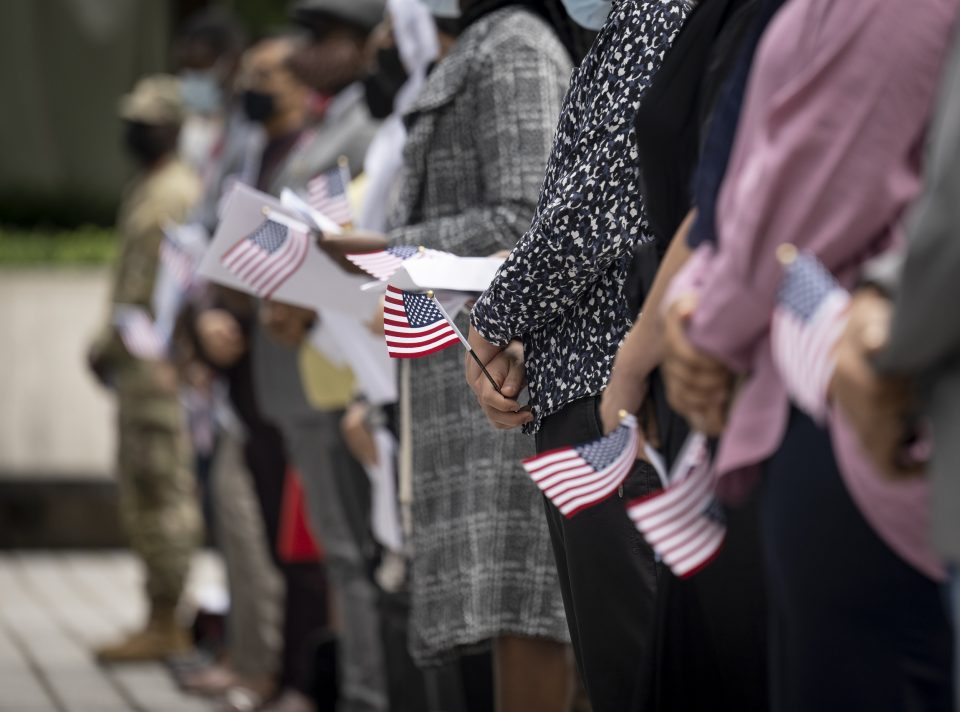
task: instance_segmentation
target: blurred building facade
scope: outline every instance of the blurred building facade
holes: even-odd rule
[[[121,188],[131,169],[121,150],[117,100],[144,74],[170,70],[170,44],[175,31],[190,14],[217,0],[3,0],[0,4],[0,192],[0,224],[58,224],[71,226],[85,222],[111,223]],[[284,19],[287,0],[219,0],[233,10],[253,34]]]
[[[173,19],[171,3],[161,0],[5,0],[0,7],[0,82],[5,108],[0,114],[0,218],[0,222],[42,222],[65,223],[109,220],[129,168],[121,151],[116,101],[142,74],[165,68]]]

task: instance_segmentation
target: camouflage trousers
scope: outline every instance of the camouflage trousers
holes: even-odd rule
[[[175,391],[167,393],[145,392],[135,382],[118,384],[119,412],[118,484],[121,519],[132,548],[144,563],[148,598],[154,607],[171,607],[177,604],[183,589],[193,554],[200,541],[202,523],[196,493],[191,450],[178,397]]]

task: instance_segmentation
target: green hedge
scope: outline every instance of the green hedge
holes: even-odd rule
[[[111,262],[116,254],[117,240],[114,230],[92,226],[85,226],[71,230],[47,229],[28,229],[0,226],[0,266],[64,265],[99,265]]]

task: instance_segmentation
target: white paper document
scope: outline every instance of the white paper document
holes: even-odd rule
[[[487,257],[461,257],[453,255],[443,255],[427,259],[406,261],[390,279],[389,283],[397,288],[412,291],[421,291],[430,290],[481,293],[488,287],[498,269],[503,262],[503,258]]]
[[[360,290],[369,279],[346,273],[328,256],[315,246],[312,235],[302,264],[270,295],[273,300],[313,309],[323,307],[344,312],[362,320],[368,320],[378,306],[378,294]],[[257,292],[223,265],[222,260],[225,253],[252,234],[271,213],[285,222],[291,220],[302,221],[303,217],[298,210],[286,206],[271,196],[244,185],[236,185],[228,197],[220,223],[199,269],[199,275],[206,279],[248,293]]]

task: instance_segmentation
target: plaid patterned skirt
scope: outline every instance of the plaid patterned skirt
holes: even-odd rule
[[[519,460],[533,454],[533,439],[516,431],[498,432],[488,423],[463,378],[463,349],[451,348],[428,357],[410,361],[410,406],[412,414],[412,475],[411,652],[419,665],[439,663],[461,648],[477,645],[504,634],[543,637],[560,641],[570,640],[540,492],[521,468]]]

